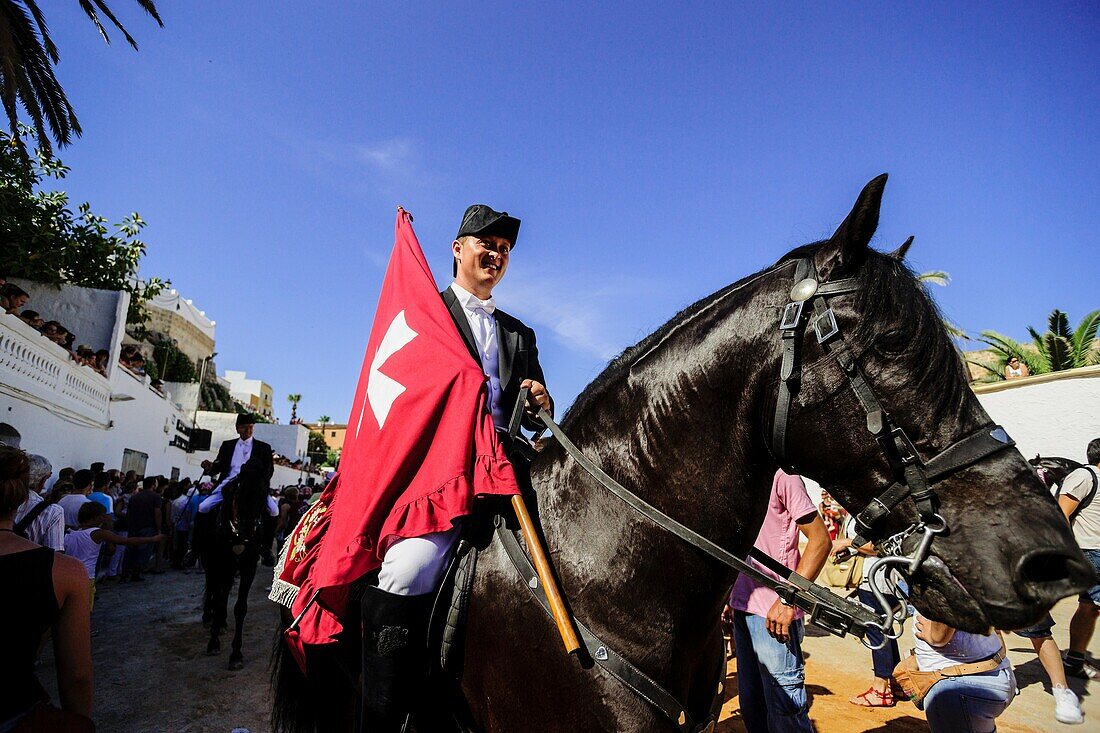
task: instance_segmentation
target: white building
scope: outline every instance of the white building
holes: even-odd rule
[[[273,406],[273,388],[261,380],[247,378],[246,372],[228,370],[222,377],[229,382],[231,396],[253,411],[269,419],[274,419]]]
[[[130,296],[122,292],[67,286],[60,288],[19,280],[18,284],[32,296],[29,306],[48,320],[58,320],[77,336],[77,343],[111,352],[107,377],[73,361],[65,350],[51,342],[15,316],[0,313],[0,422],[7,423],[19,435],[22,449],[48,457],[56,470],[66,466],[83,467],[102,461],[106,467],[174,477],[198,477],[200,460],[187,451],[192,420],[170,400],[150,387],[148,377],[136,375],[117,363]]]

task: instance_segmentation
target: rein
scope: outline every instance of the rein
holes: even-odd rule
[[[866,426],[899,477],[854,516],[857,532],[852,547],[860,547],[879,537],[876,547],[881,556],[872,562],[867,577],[882,615],[800,575],[753,547],[749,557],[778,576],[773,578],[747,559],[738,557],[654,507],[613,479],[574,445],[546,410],[540,409],[537,416],[563,448],[596,482],[658,527],[776,593],[784,604],[801,608],[811,623],[841,638],[850,632],[870,648],[879,648],[901,635],[903,623],[908,616],[908,603],[891,604],[885,596],[900,597],[897,574],[910,575],[916,572],[930,553],[932,541],[949,527],[938,511],[939,500],[933,486],[949,476],[1015,444],[1002,427],[990,423],[957,440],[925,462],[904,429],[892,422],[844,339],[836,317],[826,298],[856,293],[862,285],[858,276],[821,284],[812,259],[798,259],[790,302],[784,307],[779,326],[782,352],[777,399],[768,448],[778,464],[787,464],[786,443],[792,402],[802,379],[801,345],[806,327],[811,323],[818,342],[839,364],[866,415]],[[594,658],[621,681],[672,719],[681,730],[694,730],[684,713],[674,716],[674,697],[615,653],[578,623],[587,644],[598,646]],[[881,538],[880,525],[908,498],[915,503],[919,521],[893,536]],[[536,597],[540,597],[537,578],[524,570],[528,564],[515,539],[498,524],[509,557]],[[904,554],[903,544],[914,534],[921,535],[911,556]],[[880,644],[870,644],[865,636],[873,628],[883,636]],[[527,390],[521,390],[515,413],[522,411]],[[513,416],[510,437],[517,437],[519,421]]]

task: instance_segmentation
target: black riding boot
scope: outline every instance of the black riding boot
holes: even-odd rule
[[[418,699],[425,695],[428,676],[427,630],[434,594],[415,596],[401,596],[389,593],[372,586],[365,589],[362,599],[362,705],[360,733],[398,733],[402,730]]]

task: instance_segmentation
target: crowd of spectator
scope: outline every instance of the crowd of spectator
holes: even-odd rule
[[[38,311],[25,307],[30,300],[30,295],[16,284],[5,282],[0,277],[0,306],[6,314],[17,316],[29,326],[39,332],[43,337],[64,349],[73,361],[106,376],[110,355],[107,349],[95,350],[84,344],[74,346],[77,336],[57,320],[45,320]]]
[[[27,577],[16,603],[0,604],[0,620],[17,620],[36,619],[29,643],[11,649],[20,678],[14,682],[20,695],[0,694],[0,730],[10,730],[3,724],[31,715],[42,730],[66,730],[91,714],[90,616],[97,587],[107,583],[141,583],[147,574],[161,574],[173,569],[186,574],[202,567],[193,532],[199,504],[214,488],[210,481],[172,480],[160,475],[141,476],[137,472],[106,468],[102,462],[83,468],[65,467],[55,471],[49,460],[0,441],[0,564],[7,580]],[[40,637],[47,632],[54,640],[61,708],[53,707],[34,675],[34,662],[41,650]],[[280,498],[277,534],[281,543],[309,507],[310,488],[292,486],[271,492]],[[50,581],[50,571],[39,551],[52,550],[54,593],[36,595],[32,589]]]

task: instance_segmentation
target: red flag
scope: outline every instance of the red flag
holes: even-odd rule
[[[327,643],[339,629],[347,585],[380,566],[386,548],[396,539],[449,530],[456,518],[470,514],[475,495],[518,495],[519,489],[512,466],[506,459],[487,407],[487,377],[468,351],[439,293],[407,214],[399,208],[394,246],[383,284],[349,421],[339,471],[313,508],[303,517],[291,538],[280,580],[300,588],[291,610],[299,617],[298,640],[307,643]]]

